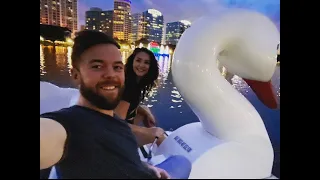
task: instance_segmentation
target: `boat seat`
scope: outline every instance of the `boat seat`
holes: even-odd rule
[[[171,177],[171,179],[188,179],[189,176],[191,171],[192,165],[190,161],[185,157],[180,155],[173,155],[175,156],[171,156],[161,163],[155,166],[157,167],[166,170]],[[52,167],[51,170],[49,177],[49,179],[59,179],[58,172],[57,172],[55,167]]]

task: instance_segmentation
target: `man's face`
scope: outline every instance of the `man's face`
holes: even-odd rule
[[[90,102],[90,103],[98,108],[106,110],[113,110],[118,104],[124,88],[124,82],[125,78],[124,73],[124,66],[121,60],[121,55],[119,49],[115,45],[109,44],[100,44],[92,47],[88,49],[80,56],[80,60],[78,66],[78,70],[73,69],[73,76],[76,81],[80,87],[80,92],[82,96]]]

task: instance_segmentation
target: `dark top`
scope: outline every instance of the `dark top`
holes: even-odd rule
[[[67,134],[66,147],[62,159],[55,165],[59,178],[65,179],[78,178],[97,179],[120,178],[156,178],[153,172],[142,164],[138,152],[138,145],[136,140],[129,127],[125,121],[101,113],[81,106],[72,106],[74,107],[67,108],[54,112],[44,114],[39,117],[49,118],[58,121],[66,130]]]
[[[132,123],[133,121],[132,119],[136,116],[136,112],[139,105],[141,101],[141,91],[137,82],[135,81],[130,80],[126,80],[125,87],[125,89],[122,96],[122,100],[126,101],[126,102],[130,103],[130,104],[126,117],[127,122]]]

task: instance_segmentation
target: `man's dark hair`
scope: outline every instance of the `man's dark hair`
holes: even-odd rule
[[[79,32],[75,39],[74,40],[74,44],[72,48],[72,52],[71,56],[72,64],[73,67],[78,68],[78,66],[81,54],[88,49],[96,45],[101,44],[111,44],[115,45],[118,49],[120,49],[120,45],[111,37],[106,34],[103,33],[98,31],[89,30],[86,30]]]

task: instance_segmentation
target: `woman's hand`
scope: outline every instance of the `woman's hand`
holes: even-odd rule
[[[143,118],[143,123],[145,127],[152,127],[156,126],[156,121],[154,117],[151,113],[147,113],[144,119]]]
[[[154,116],[152,114],[150,110],[147,106],[143,105],[140,105],[138,108],[138,114],[142,116],[144,126],[149,128],[150,127],[155,127],[156,125],[156,120]]]

